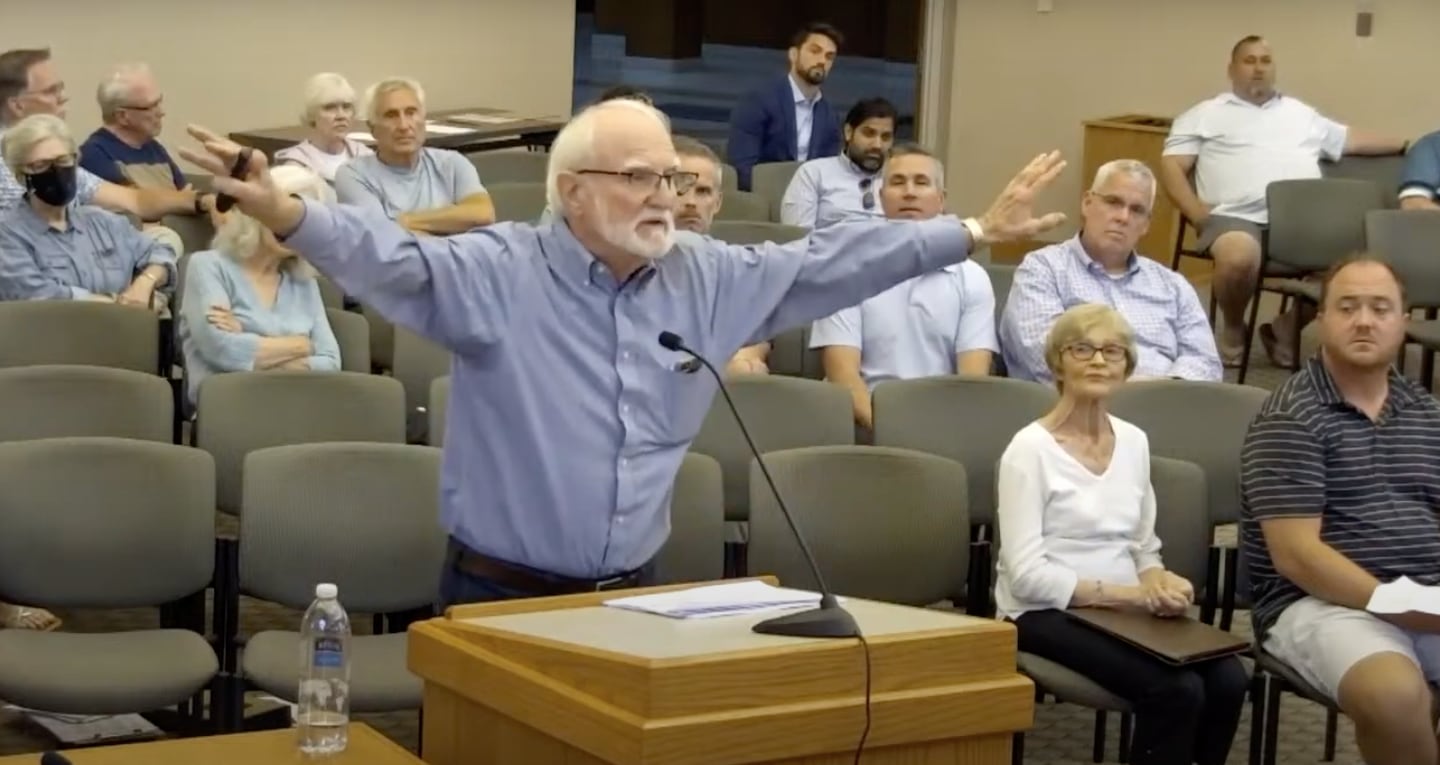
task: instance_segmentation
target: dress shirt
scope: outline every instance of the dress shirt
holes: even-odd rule
[[[1016,270],[1001,320],[1000,339],[1008,376],[1042,382],[1054,380],[1045,358],[1045,343],[1053,323],[1065,310],[1083,303],[1104,303],[1122,313],[1134,331],[1138,355],[1136,377],[1167,377],[1215,382],[1223,378],[1223,369],[1208,318],[1194,289],[1184,277],[1149,258],[1131,254],[1126,272],[1113,276],[1087,254],[1078,236],[1027,254]]]
[[[1148,440],[1142,429],[1113,416],[1109,417],[1116,441],[1109,466],[1097,476],[1064,449],[1040,423],[1032,423],[1018,432],[1002,455],[997,475],[998,556],[996,598],[998,615],[1013,619],[1029,611],[1068,608],[1078,581],[1088,580],[1123,586],[1138,585],[1140,572],[1163,565],[1159,553],[1162,544],[1155,535],[1156,501],[1151,482]]]
[[[807,161],[808,157],[813,129],[815,104],[821,99],[822,95],[818,90],[814,98],[807,98],[796,83],[793,73],[787,76],[794,99],[796,134],[796,159],[801,162]]]
[[[303,222],[285,241],[347,292],[388,319],[451,350],[454,359],[441,490],[443,527],[468,548],[503,560],[571,577],[601,578],[637,569],[653,558],[669,535],[669,497],[680,465],[710,406],[716,387],[708,375],[684,371],[685,354],[664,349],[656,341],[661,331],[674,331],[708,359],[727,360],[740,348],[853,304],[908,278],[964,260],[972,244],[964,227],[953,215],[922,222],[873,221],[838,224],[794,243],[736,246],[685,232],[666,256],[650,263],[622,283],[580,245],[563,220],[543,227],[507,221],[451,237],[415,237],[370,208],[306,202]]]
[[[981,265],[969,260],[901,283],[861,303],[814,323],[809,347],[845,346],[861,350],[861,375],[871,392],[879,382],[957,374],[957,354],[977,350],[998,351],[995,330],[995,298],[988,274]]]
[[[175,282],[176,255],[170,247],[139,231],[126,219],[97,207],[72,204],[67,209],[67,228],[55,229],[26,202],[0,215],[0,300],[59,300],[84,299],[100,294],[115,294],[124,291],[142,270],[151,265],[164,265],[170,275],[158,292],[169,295]]]
[[[24,184],[13,173],[7,163],[0,162],[0,213],[13,209],[21,203],[26,192]],[[91,203],[100,186],[102,180],[81,166],[77,170],[77,193],[75,201],[83,206]],[[5,129],[0,127],[0,140],[4,139]]]
[[[806,162],[797,169],[784,194],[781,206],[781,223],[813,229],[828,225],[849,215],[883,216],[878,199],[880,188],[879,173],[867,173],[842,153],[836,156],[820,158]],[[870,195],[871,205],[868,211],[862,202],[867,191]]]

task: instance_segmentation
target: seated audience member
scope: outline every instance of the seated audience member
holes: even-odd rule
[[[1048,335],[1045,354],[1061,398],[1050,412],[1017,433],[1001,457],[997,478],[998,557],[996,599],[999,614],[1017,626],[1018,648],[1076,671],[1132,704],[1136,710],[1131,765],[1222,765],[1229,755],[1249,685],[1249,675],[1235,656],[1183,666],[1170,666],[1143,650],[1070,619],[1065,609],[1083,607],[1141,611],[1160,617],[1183,616],[1194,597],[1193,584],[1164,568],[1155,531],[1156,501],[1150,478],[1150,452],[1144,431],[1108,413],[1108,401],[1138,363],[1132,332],[1122,316],[1108,305],[1086,304],[1070,308],[1056,320]]]
[[[1399,204],[1402,209],[1440,209],[1440,131],[1435,131],[1420,138],[1409,149],[1399,190]]]
[[[64,119],[68,100],[65,94],[65,83],[59,77],[48,49],[20,49],[0,53],[0,135],[28,116],[42,114]],[[132,215],[143,221],[158,220],[168,214],[206,214],[209,208],[205,197],[192,189],[133,188],[105,181],[81,167],[76,176],[76,200],[81,204],[93,204],[118,213]],[[19,204],[26,194],[26,188],[4,164],[0,164],[0,213]]]
[[[212,374],[241,371],[288,370],[338,371],[341,367],[339,348],[328,319],[314,270],[255,220],[235,210],[216,234],[213,249],[193,254],[189,260],[180,317],[180,335],[188,381],[190,403],[194,405],[200,385]],[[270,172],[281,191],[323,201],[334,201],[330,190],[321,177],[304,167],[281,165]]]
[[[883,98],[859,100],[849,111],[842,128],[844,144],[842,154],[807,161],[798,168],[785,192],[780,209],[781,221],[786,224],[816,229],[853,214],[877,215],[874,183],[880,179],[887,153],[894,143],[896,112],[892,104]]]
[[[1156,179],[1147,165],[1135,160],[1115,160],[1099,168],[1091,188],[1082,197],[1082,229],[1073,239],[1028,253],[1016,270],[1001,322],[1000,339],[1008,376],[1048,383],[1053,373],[1046,357],[1046,339],[1055,320],[1067,309],[1083,303],[1105,303],[1121,312],[1134,329],[1138,352],[1136,378],[1175,378],[1208,381],[1221,381],[1223,370],[1206,314],[1193,286],[1177,272],[1136,252],[1134,247],[1149,228],[1156,192]]]
[[[1327,118],[1306,103],[1275,90],[1275,70],[1270,45],[1260,36],[1247,36],[1233,47],[1228,68],[1232,88],[1191,108],[1175,119],[1165,145],[1160,174],[1166,193],[1198,231],[1197,249],[1209,252],[1215,263],[1213,287],[1219,310],[1219,352],[1226,366],[1239,366],[1245,340],[1245,308],[1251,297],[1260,260],[1262,236],[1268,224],[1266,188],[1273,181],[1321,177],[1320,158],[1335,160],[1346,154],[1393,154],[1404,151],[1405,141],[1365,134]],[[1292,348],[1294,337],[1308,323],[1308,301],[1296,301],[1307,307],[1286,312],[1257,330],[1271,362],[1283,367],[1293,367]]]
[[[783,77],[777,77],[762,87],[743,96],[732,110],[727,148],[729,164],[736,168],[738,189],[751,191],[751,171],[756,164],[785,161],[804,161],[837,154],[840,150],[840,132],[836,114],[819,89],[832,67],[843,39],[838,30],[828,24],[812,23],[797,32],[788,51],[789,69]]]
[[[1378,585],[1406,577],[1433,590],[1440,580],[1440,405],[1424,388],[1403,378],[1393,367],[1405,337],[1407,318],[1404,288],[1387,264],[1362,254],[1334,265],[1324,278],[1318,316],[1321,351],[1272,393],[1253,421],[1241,452],[1241,546],[1249,572],[1255,636],[1264,648],[1332,699],[1353,722],[1362,760],[1373,765],[1403,765],[1438,761],[1430,685],[1440,680],[1440,616],[1417,613],[1372,614],[1367,607]]]
[[[168,303],[168,291],[174,282],[176,255],[169,246],[143,234],[122,217],[93,206],[76,204],[78,161],[76,144],[64,122],[54,116],[42,114],[23,119],[0,138],[5,167],[28,189],[21,204],[0,215],[0,300],[96,300],[137,306],[163,311]]]
[[[494,222],[494,208],[473,164],[456,151],[425,147],[426,112],[424,91],[417,82],[403,78],[389,78],[373,85],[366,95],[369,128],[376,141],[375,154],[356,158],[342,165],[336,173],[335,188],[340,202],[375,208],[409,230],[418,234],[447,235],[464,232]]]
[[[276,164],[294,164],[310,169],[333,186],[337,171],[347,161],[360,157],[373,155],[373,151],[361,142],[347,137],[352,130],[355,111],[356,94],[352,86],[343,76],[333,73],[322,73],[313,76],[306,82],[303,95],[304,103],[301,121],[309,129],[309,135],[303,142],[275,152]]]
[[[871,392],[883,381],[955,374],[989,375],[997,345],[994,320],[995,298],[989,276],[981,265],[968,260],[901,283],[865,301],[813,324],[810,347],[821,349],[826,379],[850,389],[857,426],[872,428]],[[917,145],[897,146],[888,161],[880,195],[884,213],[891,219],[922,220],[939,216],[945,203],[943,167],[939,160]]]

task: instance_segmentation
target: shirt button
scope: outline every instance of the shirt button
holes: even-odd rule
[[[631,409],[632,408],[628,405],[623,405],[621,410],[625,413],[629,413]]]
[[[622,458],[620,462],[622,467],[627,467],[628,465],[628,458]]]
[[[631,358],[632,354],[628,352],[624,352],[622,355],[622,358],[627,360]]]

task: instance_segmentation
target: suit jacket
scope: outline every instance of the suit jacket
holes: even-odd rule
[[[751,190],[751,169],[758,163],[797,160],[797,128],[795,114],[795,101],[788,73],[740,99],[732,112],[727,151],[729,164],[736,168],[739,189]],[[807,160],[839,154],[841,145],[839,120],[828,99],[821,97],[815,105]]]

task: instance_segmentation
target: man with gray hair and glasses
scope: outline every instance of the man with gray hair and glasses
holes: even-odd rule
[[[1001,322],[1000,339],[1008,376],[1048,383],[1054,379],[1045,358],[1045,343],[1053,322],[1066,310],[1081,303],[1104,303],[1120,311],[1133,327],[1139,355],[1134,377],[1221,381],[1223,370],[1209,321],[1193,286],[1178,273],[1134,250],[1139,240],[1148,231],[1155,199],[1157,180],[1149,167],[1135,159],[1122,159],[1103,164],[1082,200],[1082,229],[1074,238],[1029,253],[1017,268]]]

